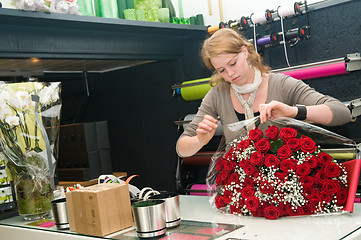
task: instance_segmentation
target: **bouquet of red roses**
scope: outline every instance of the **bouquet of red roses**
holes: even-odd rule
[[[232,214],[260,217],[271,219],[276,219],[282,216],[295,216],[325,213],[341,212],[347,200],[347,171],[328,154],[321,151],[313,139],[304,135],[300,136],[296,129],[288,127],[279,128],[275,126],[270,126],[263,132],[258,128],[250,130],[248,136],[236,138],[231,144],[228,152],[217,160],[216,165],[217,174],[215,181],[218,190],[214,200],[215,206],[219,209]]]

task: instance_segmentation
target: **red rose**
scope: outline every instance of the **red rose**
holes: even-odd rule
[[[304,187],[303,192],[304,190],[305,197],[310,200],[316,197],[316,192],[314,188],[312,187]]]
[[[323,182],[323,187],[324,191],[325,191],[331,194],[335,194],[336,192],[340,191],[341,187],[338,181],[333,180],[329,179],[328,179]]]
[[[229,179],[228,185],[229,184],[240,184],[240,175],[238,173],[234,172],[235,173],[232,173]]]
[[[245,188],[246,187],[250,186],[248,187],[253,187],[254,186],[254,182],[252,178],[247,176],[246,176],[243,183],[244,183]]]
[[[282,128],[280,132],[280,136],[282,140],[286,141],[287,139],[296,138],[297,136],[297,130],[290,128]]]
[[[275,175],[275,177],[277,177],[281,180],[285,180],[285,179],[287,176],[287,174],[283,172],[276,172]]]
[[[312,155],[311,156],[307,158],[306,162],[309,166],[311,169],[317,167],[318,163],[318,158],[316,156]]]
[[[242,140],[237,146],[237,148],[241,149],[242,150],[243,150],[250,146],[252,143],[250,140],[251,139],[244,139],[246,140]]]
[[[274,126],[269,126],[267,130],[265,130],[265,133],[268,139],[273,140],[277,140],[279,136],[279,131],[278,127]]]
[[[327,178],[327,177],[324,171],[323,170],[319,170],[316,174],[315,176],[315,180],[320,184],[323,185],[323,183]]]
[[[233,145],[227,153],[226,153],[224,158],[227,160],[233,160],[234,158],[235,147],[234,149]]]
[[[327,176],[331,178],[334,177],[338,177],[341,171],[341,169],[337,164],[333,163],[327,163],[324,168],[324,171]]]
[[[229,204],[232,200],[232,192],[229,190],[225,190],[223,194],[223,200],[225,204]]]
[[[223,185],[222,173],[221,172],[217,174],[216,179],[216,184],[219,185]]]
[[[298,176],[302,177],[308,175],[311,171],[310,167],[309,166],[309,165],[304,163],[304,164],[297,165],[296,167],[296,171],[295,171]]]
[[[304,187],[313,187],[315,183],[315,179],[313,177],[309,176],[305,176],[305,177],[300,178],[300,182],[302,183]]]
[[[250,176],[252,176],[256,175],[259,171],[256,167],[252,165],[247,165],[249,166],[246,166],[243,168],[246,174]]]
[[[289,138],[291,139],[287,139],[286,142],[287,146],[288,146],[294,151],[298,151],[300,148],[300,140],[296,138]]]
[[[250,163],[249,159],[245,158],[241,159],[238,165],[242,168],[246,167],[246,166],[250,165]]]
[[[263,137],[263,133],[260,129],[256,128],[251,130],[250,129],[249,136],[249,137],[252,141],[257,142],[259,140]]]
[[[263,165],[263,156],[261,152],[254,152],[251,154],[250,163],[254,166],[259,166]]]
[[[241,206],[238,204],[231,204],[230,206],[230,210],[232,214],[236,214],[240,213],[241,209]]]
[[[241,190],[241,194],[244,199],[250,198],[250,197],[254,196],[255,190],[253,187],[246,187]]]
[[[304,205],[305,206],[302,206],[304,216],[305,215],[311,215],[313,212],[309,205]]]
[[[272,150],[272,148],[268,139],[264,138],[261,139],[255,143],[255,146],[256,150],[257,150],[263,153],[268,152],[271,148]]]
[[[309,201],[309,206],[311,210],[311,211],[315,211],[318,207],[319,203],[319,199],[315,198],[311,199]]]
[[[228,182],[230,175],[231,175],[230,172],[222,171],[221,174],[221,179],[223,183]]]
[[[252,196],[246,199],[246,206],[249,211],[256,211],[258,208],[260,204],[260,200],[256,197],[254,196]]]
[[[322,152],[318,154],[318,158],[320,165],[324,165],[328,163],[331,163],[332,161],[332,157],[328,154],[324,152]]]
[[[273,206],[269,206],[264,209],[264,212],[265,218],[275,220],[273,219],[278,219],[276,218],[280,217],[280,213],[278,209],[277,208]]]
[[[285,172],[291,171],[294,171],[296,167],[296,165],[295,160],[287,159],[282,161],[281,160],[280,169]]]
[[[290,158],[292,155],[292,149],[287,146],[288,145],[284,145],[280,147],[277,152],[277,157],[282,160]]]
[[[316,144],[312,139],[308,137],[302,136],[300,140],[300,146],[301,150],[305,153],[313,153],[317,148]]]
[[[303,208],[301,207],[295,207],[297,206],[293,207],[293,208],[291,207],[288,212],[289,216],[297,216],[304,215]]]
[[[233,172],[235,168],[235,167],[237,164],[236,162],[228,160],[225,160],[224,162],[223,171],[229,172]]]
[[[317,196],[320,201],[324,203],[327,203],[331,201],[332,199],[332,198],[331,194],[325,191],[321,191],[319,192],[318,192]]]
[[[346,202],[348,194],[346,189],[345,188],[341,188],[341,190],[337,192],[336,197],[338,207],[339,206],[344,206]]]
[[[216,165],[216,170],[219,172],[223,170],[224,161],[224,157],[223,159],[222,157],[218,159]]]
[[[267,194],[273,194],[275,192],[274,188],[269,182],[263,181],[261,184],[259,189],[262,193]]]
[[[279,211],[282,216],[287,215],[290,207],[290,204],[288,203],[280,202],[280,203],[277,208],[278,208]]]
[[[268,167],[274,166],[272,167],[277,168],[279,166],[280,162],[280,160],[275,156],[271,154],[267,154],[264,159],[264,164]]]
[[[223,196],[221,195],[217,195],[215,198],[215,204],[218,209],[219,209],[226,206],[225,201],[224,203]]]

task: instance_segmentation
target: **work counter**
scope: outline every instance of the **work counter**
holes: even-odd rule
[[[300,239],[325,239],[329,240],[334,239],[361,239],[361,204],[357,202],[354,206],[354,213],[349,213],[326,215],[295,217],[285,217],[274,220],[268,220],[264,218],[246,217],[240,217],[226,214],[222,214],[211,208],[207,197],[201,196],[180,195],[181,216],[183,221],[200,222],[208,222],[218,224],[225,224],[236,225],[233,230],[218,237],[206,238],[204,237],[200,239],[232,239],[230,238],[251,240],[254,239],[291,239],[295,240]],[[48,228],[27,226],[20,216],[0,221],[0,231],[1,239],[22,240],[26,239],[47,240],[61,240],[65,239],[72,240],[82,239],[84,240],[101,239],[98,237],[87,236],[69,232],[68,230],[62,231],[58,230],[54,227]],[[122,237],[125,232],[135,231],[131,228],[109,235],[104,238],[113,239],[126,239]],[[183,239],[181,238],[167,238],[166,236],[162,239]]]

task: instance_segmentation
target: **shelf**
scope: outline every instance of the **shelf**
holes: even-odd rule
[[[25,11],[21,10],[0,8],[0,59],[14,59],[16,68],[0,64],[0,71],[23,71],[38,70],[30,64],[25,64],[18,59],[42,58],[56,60],[55,66],[47,71],[63,71],[61,60],[111,60],[109,69],[139,64],[150,61],[178,59],[183,53],[184,47],[188,42],[201,41],[207,36],[207,26],[185,25],[166,23],[147,22],[130,20],[105,18],[51,13]],[[104,71],[104,69],[95,69],[93,64],[89,61],[81,64],[74,62],[73,66],[80,65],[73,71],[92,71]]]

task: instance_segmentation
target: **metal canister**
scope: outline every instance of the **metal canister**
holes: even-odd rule
[[[166,227],[169,228],[175,227],[179,225],[181,220],[180,208],[179,199],[179,194],[177,193],[162,192],[162,193],[151,196],[149,199],[155,200],[160,199],[165,201],[166,217]]]
[[[132,206],[133,215],[135,222],[136,226],[137,236],[143,238],[147,238],[159,236],[165,234],[166,230],[166,223],[165,204],[165,200],[144,200],[146,201],[141,201],[133,203]]]

